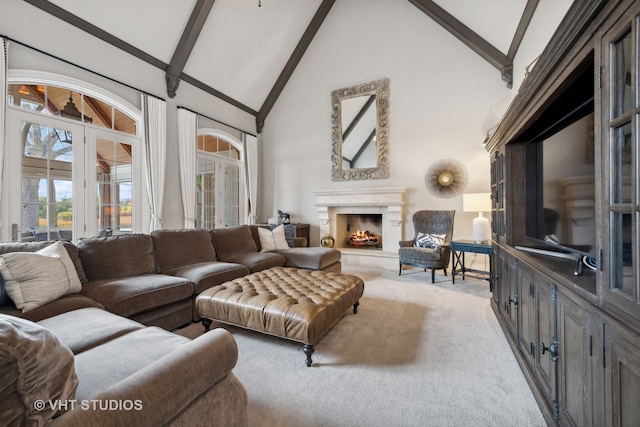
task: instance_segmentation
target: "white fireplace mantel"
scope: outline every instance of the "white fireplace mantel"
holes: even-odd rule
[[[315,191],[318,214],[320,238],[327,234],[336,237],[336,216],[340,214],[366,214],[375,213],[382,214],[383,229],[382,233],[383,251],[397,253],[398,241],[402,240],[403,232],[404,202],[404,195],[407,190],[407,187],[380,187],[376,188],[327,190]]]

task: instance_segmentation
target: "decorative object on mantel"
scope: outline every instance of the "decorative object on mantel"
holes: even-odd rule
[[[278,215],[282,222],[281,223],[285,225],[290,224],[290,215],[287,213],[280,210],[278,210]]]
[[[491,212],[491,193],[468,193],[463,195],[463,212],[478,212],[478,217],[474,218],[473,223],[473,240],[477,243],[483,243],[489,241],[491,237],[491,231],[489,221],[487,218],[483,217],[483,212]]]
[[[334,240],[332,236],[328,234],[324,234],[326,235],[321,239],[321,243],[320,241],[322,247],[331,248],[333,248],[334,244]]]
[[[456,160],[450,159],[444,159],[433,164],[428,170],[425,175],[425,185],[431,193],[439,197],[450,198],[460,194],[466,187],[468,179],[468,174],[466,169],[462,163]]]

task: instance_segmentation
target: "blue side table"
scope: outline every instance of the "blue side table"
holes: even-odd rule
[[[492,291],[492,265],[491,261],[492,251],[492,245],[489,243],[477,243],[472,240],[457,240],[451,242],[451,248],[453,255],[452,284],[455,284],[455,280],[456,274],[462,273],[462,279],[464,280],[466,275],[475,278],[485,279],[489,281],[490,291]],[[466,268],[465,265],[465,252],[480,254],[486,254],[489,258],[489,271]]]

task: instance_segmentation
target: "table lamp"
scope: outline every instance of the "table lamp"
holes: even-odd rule
[[[463,212],[478,212],[478,217],[474,218],[473,223],[473,240],[477,243],[481,243],[489,241],[491,236],[490,224],[488,218],[483,217],[483,212],[491,212],[491,193],[468,193],[463,195]]]

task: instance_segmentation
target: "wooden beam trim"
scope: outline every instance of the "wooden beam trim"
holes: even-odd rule
[[[510,60],[514,59],[517,52],[532,19],[536,9],[539,3],[539,0],[528,0],[522,15],[521,19],[514,35],[511,45],[507,54],[507,56]]]
[[[44,0],[23,0],[26,2],[88,33],[105,42],[110,44],[143,61],[148,63],[153,66],[166,72],[168,65],[161,61],[123,41],[100,29],[63,9]],[[196,87],[254,116],[258,116],[258,112],[231,98],[214,89],[200,81],[181,72],[180,79],[187,82]],[[142,90],[121,83],[130,88],[140,91]],[[98,74],[90,70],[86,69],[84,70]],[[76,65],[66,61],[64,61],[72,65]]]
[[[88,33],[111,45],[132,55],[149,64],[166,71],[168,65],[154,57],[105,31],[67,11],[45,0],[23,0],[26,2],[66,22],[67,23],[76,27],[83,31]]]
[[[266,118],[288,81],[315,35],[334,4],[336,0],[323,0],[321,4],[297,45],[273,87],[264,102],[256,118],[257,124],[257,132],[260,133],[264,124]]]
[[[513,61],[484,39],[431,0],[409,0],[410,2],[461,41],[471,49],[500,71],[512,66]]]
[[[258,112],[228,96],[222,93],[185,73],[181,73],[180,79],[222,100],[252,115],[257,117]]]
[[[179,77],[183,70],[202,29],[206,21],[215,0],[198,0],[192,12],[166,71],[167,77],[167,90],[170,97],[174,97],[179,83]]]

